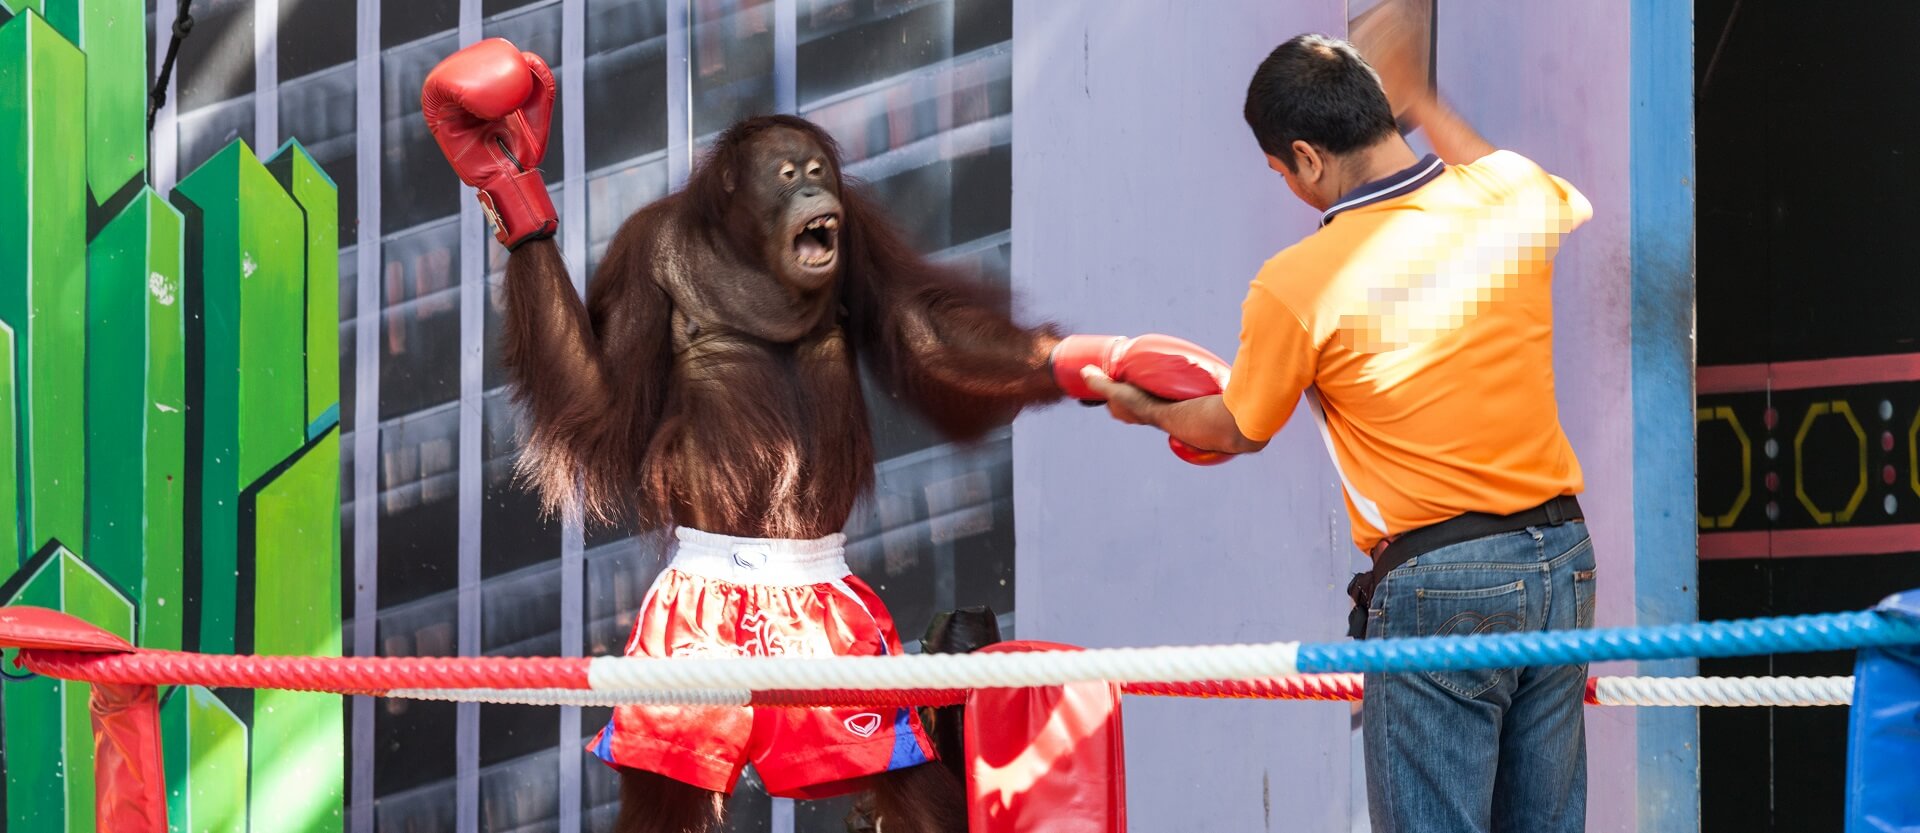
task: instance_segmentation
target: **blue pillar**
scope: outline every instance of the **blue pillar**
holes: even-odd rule
[[[1664,0],[1632,0],[1631,9],[1630,138],[1631,357],[1634,439],[1633,481],[1636,625],[1663,625],[1697,620],[1697,556],[1695,483],[1693,314],[1694,310],[1693,3]],[[1637,710],[1639,832],[1700,830],[1698,717],[1694,708],[1654,708]],[[1699,673],[1695,659],[1640,662],[1638,674],[1684,676]]]

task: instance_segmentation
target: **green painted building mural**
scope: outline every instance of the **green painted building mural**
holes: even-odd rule
[[[145,9],[139,0],[0,0],[0,330],[0,535],[13,541],[16,556],[0,573],[0,602],[62,609],[151,648],[336,656],[341,653],[337,187],[300,145],[290,140],[262,163],[252,148],[236,140],[183,178],[166,199],[147,186]],[[342,830],[344,764],[342,712],[338,697],[284,692],[216,691],[189,687],[161,692],[170,818],[177,831]],[[11,831],[93,830],[92,754],[86,686],[21,676],[8,659],[0,689],[0,828]]]

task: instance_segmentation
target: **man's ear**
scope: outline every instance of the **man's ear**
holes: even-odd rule
[[[1305,182],[1317,182],[1325,171],[1325,160],[1316,147],[1302,140],[1295,140],[1291,145],[1294,155],[1294,172],[1297,178]]]

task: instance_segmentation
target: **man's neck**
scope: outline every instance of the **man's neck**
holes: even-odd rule
[[[1402,137],[1395,135],[1390,138],[1351,154],[1351,165],[1343,165],[1340,180],[1340,192],[1343,196],[1364,185],[1391,176],[1412,166],[1420,160]]]

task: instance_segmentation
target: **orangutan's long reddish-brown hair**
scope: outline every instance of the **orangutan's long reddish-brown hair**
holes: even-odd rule
[[[719,525],[785,534],[795,527],[837,529],[873,476],[871,442],[854,361],[865,361],[884,392],[904,400],[948,438],[969,441],[1010,420],[1023,407],[1060,398],[1046,362],[1057,333],[1051,326],[1028,330],[1009,319],[1010,294],[921,257],[860,188],[836,180],[841,211],[838,285],[816,327],[790,346],[775,347],[734,332],[736,322],[710,322],[692,341],[709,361],[724,351],[728,406],[690,410],[689,379],[673,353],[671,327],[691,326],[674,313],[674,281],[734,280],[726,269],[696,274],[698,264],[719,263],[736,270],[760,263],[767,228],[731,187],[756,136],[781,127],[802,132],[824,151],[839,177],[839,152],[830,135],[802,118],[775,116],[748,120],[724,131],[683,189],[644,208],[618,230],[581,306],[553,241],[530,241],[511,254],[506,282],[503,362],[512,376],[515,400],[529,409],[531,426],[518,468],[550,509],[578,510],[594,521],[651,529],[689,521],[682,515],[696,511]],[[768,391],[791,388],[797,372],[805,395],[792,402]],[[798,463],[804,484],[769,484],[794,478]]]

